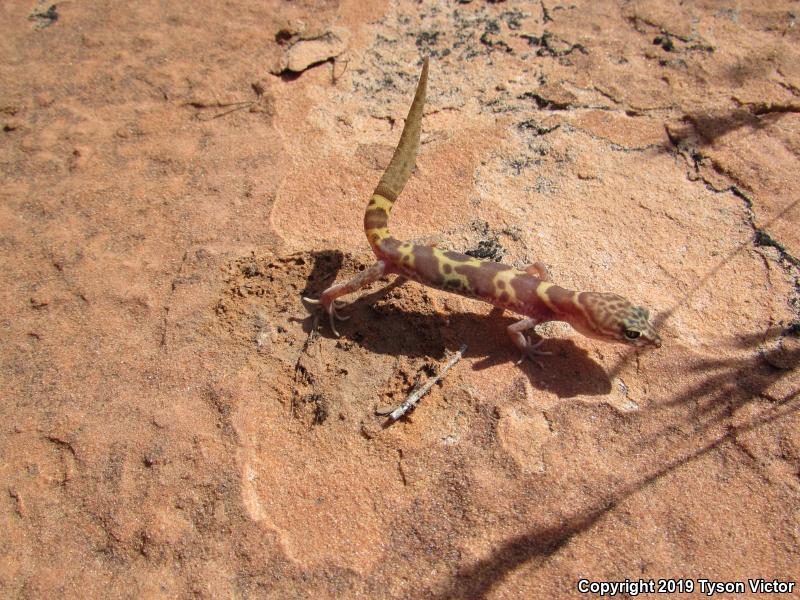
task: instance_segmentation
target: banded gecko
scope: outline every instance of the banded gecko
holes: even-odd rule
[[[543,340],[534,341],[525,333],[540,323],[557,320],[566,322],[583,335],[610,342],[619,342],[638,347],[660,347],[661,339],[650,323],[648,309],[634,305],[619,295],[608,293],[571,291],[553,283],[545,266],[537,262],[522,269],[426,245],[419,245],[397,239],[388,232],[388,221],[392,208],[413,170],[418,150],[429,65],[426,57],[415,94],[398,145],[367,206],[364,217],[364,230],[378,261],[348,281],[333,285],[325,290],[318,300],[304,298],[308,303],[320,305],[329,316],[331,329],[336,337],[335,319],[344,320],[350,318],[340,314],[340,297],[354,292],[388,274],[396,274],[429,286],[486,302],[502,309],[509,309],[525,317],[506,328],[512,341],[523,353],[523,357],[548,353],[536,350]]]

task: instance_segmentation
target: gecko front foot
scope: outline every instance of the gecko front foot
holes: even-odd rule
[[[552,355],[552,352],[538,350],[538,347],[546,340],[539,338],[534,342],[531,337],[522,332],[533,329],[537,323],[534,319],[526,318],[515,323],[507,327],[507,331],[513,343],[522,353],[522,357],[514,364],[521,364],[527,357],[541,368],[542,364],[533,357],[537,356],[547,356]]]
[[[306,297],[302,297],[303,301],[309,304],[322,306],[324,312],[328,314],[330,326],[333,333],[336,337],[341,337],[335,326],[335,320],[345,321],[351,318],[350,316],[341,315],[338,311],[347,304],[343,300],[331,299],[330,295],[326,295],[328,290],[318,299],[313,299]]]
[[[543,365],[534,357],[539,356],[551,356],[553,353],[549,351],[538,350],[539,346],[546,340],[541,338],[534,342],[532,342],[530,337],[522,335],[526,342],[524,347],[520,347],[522,354],[519,360],[514,364],[519,365],[527,358],[543,369]]]
[[[324,310],[328,315],[332,332],[338,338],[339,334],[335,327],[335,319],[343,321],[351,317],[340,315],[337,311],[346,304],[337,298],[356,291],[367,285],[371,284],[382,276],[386,269],[386,264],[383,260],[379,260],[368,268],[363,270],[350,280],[344,283],[331,286],[324,291],[318,300],[310,299],[303,296],[303,300],[314,305],[321,305]]]

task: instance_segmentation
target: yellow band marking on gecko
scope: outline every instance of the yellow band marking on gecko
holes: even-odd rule
[[[550,310],[554,312],[558,312],[557,307],[553,303],[551,299],[547,294],[547,290],[553,287],[554,284],[547,282],[541,281],[536,288],[536,293],[538,297]]]

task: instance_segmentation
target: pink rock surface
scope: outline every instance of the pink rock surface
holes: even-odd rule
[[[0,236],[2,328],[0,395],[0,596],[11,598],[578,598],[577,580],[685,578],[739,581],[755,578],[797,580],[800,559],[800,345],[800,206],[800,42],[796,2],[633,2],[280,2],[237,4],[200,1],[193,3],[59,3],[51,10],[6,2],[0,9],[6,32],[0,39]],[[641,354],[584,338],[560,324],[542,328],[553,356],[519,367],[504,332],[512,316],[488,317],[488,306],[409,283],[353,302],[337,340],[322,323],[319,337],[309,339],[313,322],[300,300],[372,262],[360,224],[365,204],[398,139],[424,55],[431,55],[429,93],[417,170],[393,212],[394,234],[463,251],[487,242],[510,263],[546,262],[557,282],[573,289],[617,292],[653,309],[664,340],[662,349]],[[407,419],[387,427],[374,409],[399,404],[417,381],[465,342],[468,353]],[[292,77],[269,72],[294,56],[298,68],[335,56]],[[342,42],[333,49],[307,46],[332,30]]]

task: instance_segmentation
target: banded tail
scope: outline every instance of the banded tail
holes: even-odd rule
[[[427,56],[424,60],[422,70],[414,98],[408,113],[398,145],[367,206],[364,217],[364,229],[370,244],[377,256],[382,256],[381,247],[384,241],[392,239],[388,229],[388,220],[394,203],[403,189],[413,170],[419,146],[422,116],[425,102],[429,62]]]

